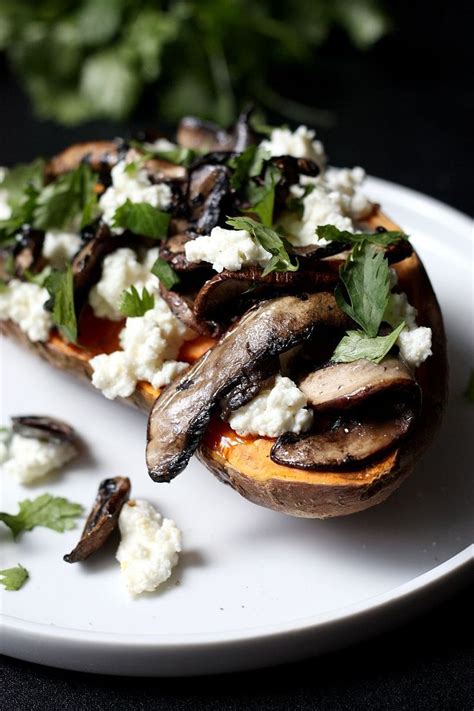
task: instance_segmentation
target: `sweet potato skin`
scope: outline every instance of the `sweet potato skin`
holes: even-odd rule
[[[439,305],[424,267],[416,253],[396,265],[400,289],[406,292],[409,300],[418,310],[418,324],[431,327],[433,336],[432,355],[417,371],[417,379],[422,389],[423,399],[421,414],[413,434],[396,450],[360,471],[340,473],[335,481],[335,472],[303,472],[296,470],[293,478],[282,475],[285,468],[270,461],[269,452],[260,453],[253,472],[249,472],[243,456],[239,461],[238,448],[220,446],[214,437],[205,438],[197,454],[198,458],[221,481],[229,485],[252,502],[293,516],[311,518],[325,518],[347,515],[361,511],[382,502],[396,490],[412,471],[415,464],[432,440],[441,422],[448,394],[448,368],[446,339],[443,321]],[[264,440],[257,440],[253,445],[263,447]],[[389,228],[394,229],[393,223],[389,223]]]

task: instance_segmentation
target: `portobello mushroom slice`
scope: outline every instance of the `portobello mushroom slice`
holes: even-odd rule
[[[250,126],[249,119],[253,109],[247,109],[241,113],[236,123],[230,130],[226,130],[211,122],[194,117],[184,117],[179,124],[177,131],[177,142],[180,146],[203,153],[207,153],[215,151],[230,151],[241,152],[250,145],[256,142],[256,135]]]
[[[191,222],[196,232],[200,234],[209,234],[213,227],[217,225],[230,210],[231,197],[230,192],[230,171],[226,166],[205,164],[191,171],[187,197]]]
[[[198,446],[210,420],[211,413],[218,400],[233,390],[248,377],[249,373],[270,357],[288,350],[311,336],[318,324],[323,323],[343,328],[347,325],[347,317],[338,309],[333,294],[324,292],[307,295],[289,296],[264,302],[245,313],[239,322],[223,336],[214,348],[206,352],[197,363],[172,383],[156,401],[151,412],[148,424],[146,457],[150,477],[156,481],[169,481],[185,468],[190,458]]]
[[[212,322],[197,319],[193,310],[193,299],[191,295],[178,293],[177,291],[167,289],[160,283],[160,294],[166,302],[175,316],[184,324],[197,333],[204,336],[215,337],[221,333],[218,325]]]
[[[15,416],[11,418],[13,432],[27,438],[32,438],[45,441],[68,442],[71,444],[76,444],[78,439],[75,430],[67,423],[59,419],[48,416],[24,415],[26,416]]]
[[[334,411],[345,410],[360,404],[366,399],[384,392],[411,388],[415,382],[413,374],[404,361],[397,357],[389,355],[379,364],[363,359],[348,363],[331,363],[308,374],[299,381],[298,386],[306,396],[310,405],[318,412],[330,410]]]
[[[287,433],[278,438],[271,450],[271,458],[275,463],[305,470],[352,469],[357,468],[390,450],[408,435],[416,420],[417,407],[401,404],[393,416],[379,417],[371,415],[370,411],[358,417],[355,414],[336,419],[333,425],[307,435],[298,435]]]
[[[124,477],[116,477],[103,480],[100,484],[94,504],[86,522],[79,542],[71,552],[63,556],[64,562],[73,563],[85,560],[102,547],[118,524],[118,517],[123,506],[129,498],[131,487],[130,479]]]
[[[42,257],[42,252],[45,235],[44,231],[35,229],[26,224],[21,230],[18,237],[13,251],[15,271],[15,276],[22,277],[27,272],[36,273],[40,268],[42,263],[44,264]]]
[[[263,270],[257,266],[249,266],[237,271],[224,270],[205,282],[196,295],[193,307],[195,318],[199,321],[210,320],[220,322],[228,322],[230,316],[234,315],[239,311],[238,304],[239,298],[246,307],[254,300],[271,297],[279,294],[305,290],[309,292],[327,290],[334,286],[337,281],[337,274],[324,268],[311,270],[299,270],[295,272],[271,272],[263,277]]]
[[[47,177],[51,179],[77,168],[80,163],[86,160],[93,170],[99,171],[105,168],[112,168],[119,160],[120,147],[116,141],[99,140],[73,144],[52,158],[47,165],[45,171]]]

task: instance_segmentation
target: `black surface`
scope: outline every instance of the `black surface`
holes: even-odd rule
[[[341,37],[336,37],[315,62],[314,71],[302,73],[298,86],[279,76],[280,88],[293,97],[333,112],[334,123],[319,130],[335,165],[363,165],[370,173],[423,191],[472,214],[472,25],[467,14],[468,3],[390,3],[398,30],[366,55],[356,55]],[[149,680],[100,677],[45,668],[5,658],[0,663],[0,707],[8,710],[51,709],[261,709],[444,709],[474,709],[472,591],[462,592],[421,619],[364,644],[328,656],[270,670],[202,679]],[[38,153],[49,154],[75,140],[125,133],[125,127],[96,124],[67,130],[33,120],[26,99],[4,67],[0,75],[1,107],[0,165],[33,158]],[[135,125],[151,125],[142,117]]]
[[[127,709],[138,711],[145,709],[208,709],[213,711],[266,709],[330,711],[366,709],[402,711],[409,708],[418,711],[471,711],[474,705],[474,662],[472,630],[472,590],[467,589],[415,622],[363,644],[330,655],[276,668],[238,674],[186,679],[140,679],[108,677],[60,671],[5,658],[1,662],[3,681],[1,692],[1,708],[13,711],[35,711],[67,709],[75,711]]]

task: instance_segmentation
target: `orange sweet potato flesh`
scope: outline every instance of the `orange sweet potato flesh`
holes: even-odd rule
[[[430,442],[441,420],[447,396],[448,371],[445,334],[440,309],[426,272],[418,256],[414,254],[395,265],[399,278],[400,290],[407,292],[409,301],[418,308],[418,323],[433,328],[433,354],[417,371],[416,375],[423,392],[422,412],[413,435],[394,450],[375,461],[355,471],[305,471],[279,465],[270,459],[270,451],[274,440],[260,437],[240,437],[225,424],[216,419],[211,423],[198,453],[199,459],[222,481],[230,485],[242,495],[254,503],[295,516],[314,518],[327,518],[355,513],[385,500],[411,472],[416,461]],[[381,225],[392,230],[400,228],[378,212],[369,222],[370,227]]]

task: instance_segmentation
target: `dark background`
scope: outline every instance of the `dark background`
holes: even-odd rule
[[[313,70],[300,73],[297,82],[281,74],[276,80],[279,90],[292,98],[331,112],[333,123],[318,128],[334,165],[362,165],[369,173],[420,190],[472,215],[473,169],[472,19],[468,2],[388,2],[395,30],[367,54],[357,53],[340,34],[334,34],[329,44],[315,57]],[[111,709],[115,708],[224,709],[391,709],[470,710],[474,708],[472,590],[463,591],[417,621],[368,642],[337,653],[272,670],[199,679],[148,680],[99,677],[50,669],[6,658],[0,662],[0,703],[4,709]],[[4,64],[0,62],[1,130],[0,165],[31,159],[39,153],[49,154],[76,140],[129,134],[130,126],[98,123],[67,129],[34,120],[27,100]],[[150,126],[145,102],[131,128]]]

